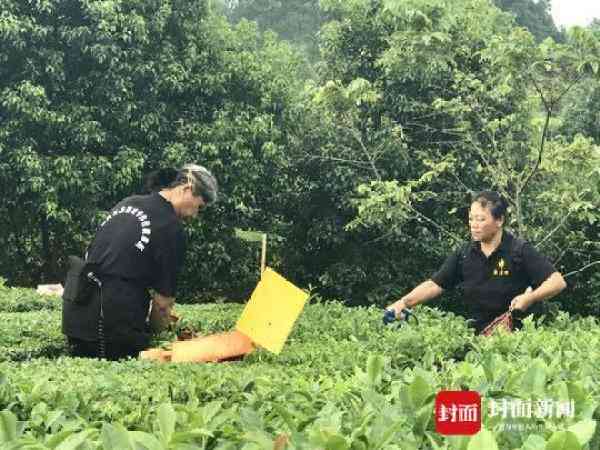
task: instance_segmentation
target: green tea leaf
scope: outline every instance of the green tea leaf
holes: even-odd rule
[[[164,440],[163,443],[168,444],[171,439],[175,429],[176,418],[176,414],[171,404],[167,403],[160,405],[158,409],[158,418],[159,428]]]
[[[481,429],[481,431],[472,437],[469,441],[467,448],[467,450],[483,450],[481,449],[490,450],[499,450],[499,448],[493,433],[485,429]]]
[[[579,442],[578,438],[573,432],[569,431],[558,431],[553,433],[546,447],[546,450],[581,450],[582,446]]]
[[[583,420],[569,427],[568,430],[577,436],[579,443],[583,446],[589,442],[592,438],[596,429],[597,424],[595,420]]]
[[[101,437],[102,443],[105,449],[121,449],[126,450],[133,449],[133,445],[127,430],[121,425],[119,423],[112,425],[108,423],[104,423],[101,432]]]
[[[165,450],[166,448],[159,441],[154,435],[145,432],[137,431],[130,431],[129,434],[136,447],[136,450],[141,450],[139,446],[143,447],[143,450]]]
[[[7,443],[12,441],[17,438],[17,419],[15,415],[9,411],[5,410],[0,412],[0,443]]]
[[[420,376],[416,376],[408,388],[410,399],[414,408],[420,408],[432,392],[431,388],[428,382]]]
[[[536,359],[528,369],[523,378],[521,385],[522,390],[530,395],[536,395],[541,397],[545,394],[546,382],[546,366],[543,361]]]
[[[452,450],[467,450],[468,444],[469,446],[470,438],[467,436],[450,436],[446,439],[450,442]]]
[[[541,436],[537,435],[529,435],[520,450],[544,450],[546,447],[546,441]]]
[[[383,356],[379,355],[375,355],[371,354],[368,358],[367,363],[367,372],[369,383],[372,385],[378,385],[381,381],[384,368],[384,360]]]
[[[59,445],[57,446],[55,450],[82,450],[85,443],[93,434],[97,433],[97,430],[93,429],[88,429],[75,434],[72,434]]]

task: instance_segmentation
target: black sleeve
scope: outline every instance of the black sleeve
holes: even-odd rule
[[[443,289],[451,289],[453,288],[462,281],[462,275],[459,269],[459,260],[461,257],[461,247],[449,255],[441,267],[431,278],[431,280]]]
[[[556,269],[549,259],[540,253],[530,244],[527,241],[523,246],[523,265],[529,281],[534,289],[538,287],[553,273],[556,272]]]
[[[186,245],[186,241],[185,234],[181,228],[177,227],[162,240],[160,245],[155,249],[155,255],[156,265],[158,272],[152,287],[160,294],[167,297],[175,297],[177,276],[181,269],[184,260]]]

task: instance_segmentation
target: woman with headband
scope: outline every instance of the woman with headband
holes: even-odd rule
[[[136,355],[149,346],[150,333],[168,326],[176,291],[176,279],[184,260],[186,244],[182,221],[196,218],[200,211],[216,201],[218,190],[217,181],[210,171],[199,165],[187,164],[179,170],[161,169],[149,175],[146,182],[147,195],[135,195],[124,199],[114,207],[100,227],[86,255],[86,273],[93,287],[89,296],[75,302],[63,296],[62,329],[68,340],[72,357],[99,357],[114,360]]]

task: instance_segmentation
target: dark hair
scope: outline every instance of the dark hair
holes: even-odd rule
[[[498,192],[494,191],[482,191],[475,194],[472,199],[472,203],[476,202],[480,204],[483,208],[489,207],[492,215],[495,219],[499,219],[506,216],[506,212],[508,207],[508,203],[506,201]]]
[[[177,176],[177,170],[173,168],[160,168],[162,169],[155,170],[146,175],[144,182],[144,192],[157,192],[167,187],[172,184],[175,180]]]
[[[209,170],[202,166],[194,164],[186,164],[179,170],[171,168],[164,168],[156,170],[148,174],[145,179],[144,188],[146,192],[157,192],[163,189],[178,187],[176,186],[191,184],[193,194],[201,197],[206,205],[216,202],[218,193],[218,184],[216,178]]]

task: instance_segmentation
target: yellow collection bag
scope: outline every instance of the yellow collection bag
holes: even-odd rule
[[[296,320],[303,309],[308,298],[309,294],[295,286],[273,270],[267,267],[263,273],[260,280],[236,325],[236,329],[251,339],[253,343],[276,354],[280,353],[289,335]]]
[[[299,315],[303,309],[310,295],[298,288],[270,268],[266,268],[248,303],[237,322],[235,331],[197,337],[187,340],[173,342],[172,350],[150,349],[140,353],[140,358],[163,362],[213,362],[229,360],[246,355],[254,350],[254,346],[259,346],[277,354],[280,353]]]

